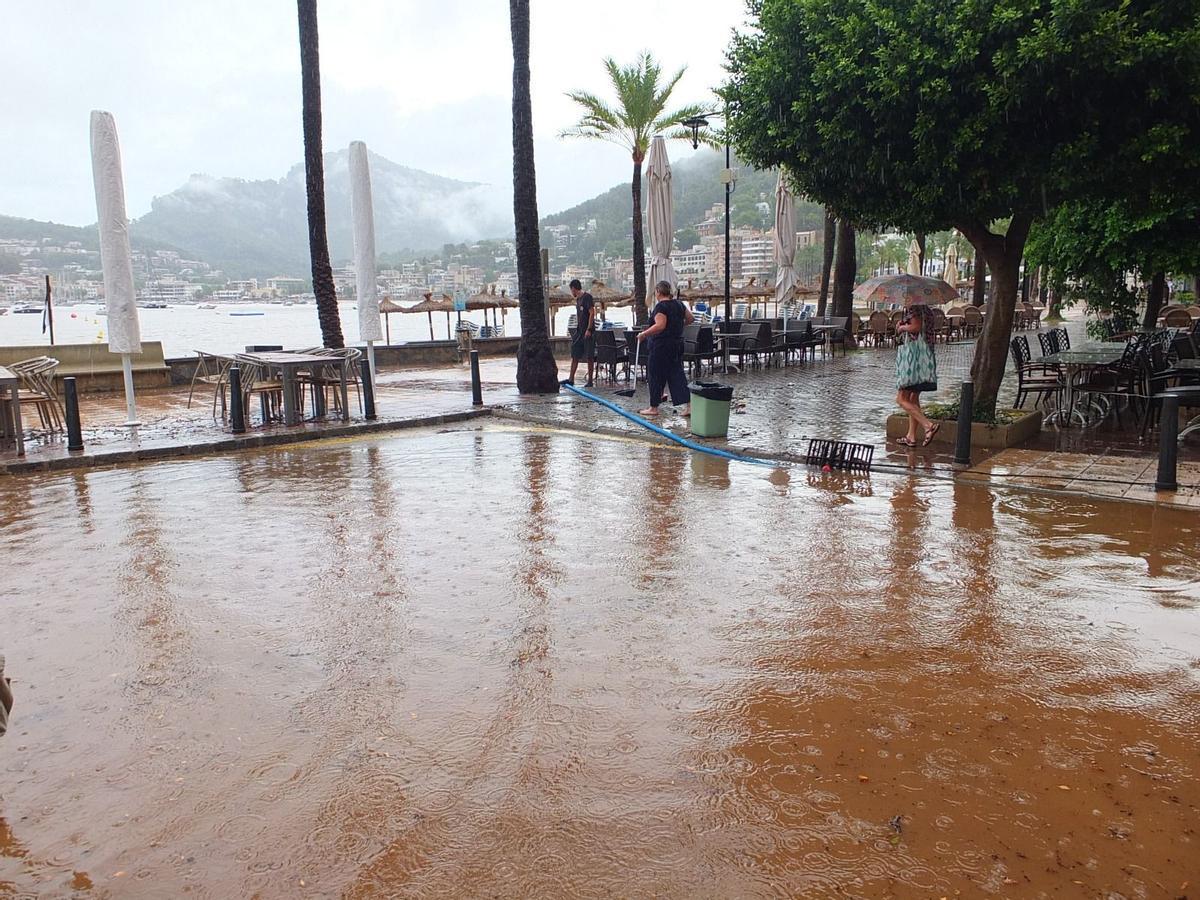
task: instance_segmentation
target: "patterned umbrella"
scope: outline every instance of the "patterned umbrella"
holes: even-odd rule
[[[958,294],[956,290],[940,279],[917,276],[907,274],[877,276],[869,279],[856,287],[853,293],[854,298],[861,303],[910,306],[918,304],[937,305],[958,300]]]

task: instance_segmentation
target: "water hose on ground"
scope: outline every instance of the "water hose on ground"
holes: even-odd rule
[[[656,434],[667,438],[691,450],[730,460],[773,467],[777,467],[784,464],[779,462],[744,456],[727,451],[703,445],[666,430],[642,417],[635,414],[604,398],[581,389],[571,384],[563,384],[567,389],[580,396],[599,404]]]
[[[696,443],[667,430],[603,398],[569,384],[563,384],[567,389],[578,395],[602,405],[652,432],[665,437],[689,449],[721,458],[765,466],[780,467],[794,464],[785,460],[769,460],[741,455]],[[925,475],[953,481],[957,470],[937,466],[917,473],[912,466],[877,461],[872,468],[893,470],[901,473]],[[1076,478],[1080,482],[1138,486],[1148,483],[1116,479]],[[1033,479],[1060,479],[1062,475],[1045,475],[1029,474],[1021,477]],[[993,479],[1001,473],[989,473]],[[1016,472],[999,478],[1015,476]],[[1193,487],[1193,485],[1181,485],[1181,487]],[[939,474],[944,471],[948,477]]]

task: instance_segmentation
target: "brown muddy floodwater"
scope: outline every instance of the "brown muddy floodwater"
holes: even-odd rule
[[[851,484],[798,469],[772,471],[629,442],[489,428],[339,442],[113,470],[0,480],[0,639],[18,695],[12,730],[0,743],[0,896],[233,897],[821,897],[1178,897],[1200,892],[1200,573],[1196,513],[880,475]]]

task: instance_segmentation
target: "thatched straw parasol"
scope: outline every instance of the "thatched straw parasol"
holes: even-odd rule
[[[589,290],[595,301],[603,306],[629,306],[632,300],[632,295],[609,287],[600,280],[593,280]]]
[[[398,304],[389,296],[385,296],[379,303],[379,312],[384,316],[386,333],[385,337],[387,345],[390,345],[390,314],[400,312],[404,312],[405,308]]]
[[[704,300],[712,300],[723,299],[724,295],[723,286],[719,286],[706,282],[700,285],[696,285],[689,279],[685,285],[681,283],[678,287],[678,294],[680,298],[691,303]]]
[[[745,285],[731,288],[731,299],[747,300],[751,306],[757,301],[762,301],[765,315],[765,308],[768,301],[774,299],[775,295],[774,286],[766,284],[756,284],[756,278],[752,276]]]
[[[547,292],[547,301],[549,308],[554,309],[574,305],[575,299],[567,287],[560,284],[553,287]]]
[[[497,295],[495,283],[483,288],[479,293],[469,298],[466,307],[470,311],[481,310],[485,312],[484,320],[487,324],[487,310],[493,310],[492,321],[494,327],[497,323],[495,311],[499,309],[504,316],[507,309],[519,307],[519,303],[506,295],[506,290]]]
[[[427,313],[429,321],[430,341],[435,340],[431,315],[435,312],[445,312],[447,317],[447,340],[452,340],[451,333],[450,314],[455,311],[453,299],[443,293],[439,298],[434,298],[430,292],[426,292],[422,301],[410,307],[400,310],[405,313]]]

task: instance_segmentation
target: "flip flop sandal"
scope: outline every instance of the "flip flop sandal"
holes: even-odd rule
[[[921,445],[924,447],[929,445],[934,437],[940,430],[941,425],[936,421],[927,432]]]
[[[917,446],[916,442],[905,437],[900,437],[895,441],[902,446],[908,447],[912,448]]]

